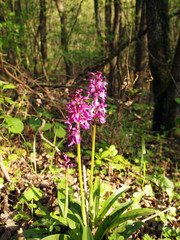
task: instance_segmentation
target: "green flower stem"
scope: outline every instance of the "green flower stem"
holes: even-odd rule
[[[77,147],[78,162],[79,178],[80,187],[81,197],[81,208],[83,220],[84,225],[86,226],[87,224],[87,219],[85,205],[84,193],[83,188],[82,174],[81,161],[81,155],[80,144],[78,144]]]
[[[68,206],[68,169],[66,169],[65,172],[65,198],[64,213],[64,218],[68,217],[67,216]]]
[[[90,217],[92,223],[92,217],[93,201],[93,180],[94,164],[95,148],[95,144],[96,128],[96,124],[94,124],[93,127],[92,145],[92,149],[91,164],[90,180],[90,188],[89,199],[89,203]]]

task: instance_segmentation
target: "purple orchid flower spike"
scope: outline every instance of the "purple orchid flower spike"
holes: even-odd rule
[[[93,99],[92,104],[88,107],[90,107],[90,111],[92,116],[92,120],[93,118],[95,122],[97,118],[99,118],[101,123],[105,123],[106,120],[105,117],[106,110],[107,104],[105,104],[106,92],[107,88],[105,86],[109,84],[105,81],[103,81],[104,77],[100,76],[103,74],[101,72],[91,73],[93,72],[89,73],[92,75],[89,80],[90,80],[90,82],[89,87],[87,92],[88,94],[88,98],[93,97]]]
[[[75,91],[77,92],[73,95],[69,95],[72,99],[71,103],[67,104],[68,106],[66,110],[68,111],[67,121],[66,119],[65,123],[69,124],[68,131],[69,132],[73,131],[72,132],[72,133],[68,135],[69,141],[70,139],[70,144],[67,146],[70,146],[74,144],[78,145],[81,141],[80,132],[80,128],[84,129],[85,130],[89,129],[90,125],[91,117],[91,115],[89,111],[89,104],[86,102],[85,102],[88,98],[81,95],[81,92],[84,90],[82,89],[78,90]]]
[[[64,154],[64,158],[65,162],[64,165],[60,165],[57,167],[62,168],[64,167],[66,171],[67,170],[69,169],[69,167],[73,167],[73,164],[68,162],[70,162],[70,160],[66,154]]]

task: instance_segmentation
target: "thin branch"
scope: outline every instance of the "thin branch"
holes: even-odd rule
[[[38,131],[42,140],[52,147],[56,150],[59,155],[61,152],[58,147],[51,142],[47,139],[45,138],[42,132],[43,127],[44,129],[45,123],[46,123],[44,119],[42,120],[42,124],[39,128]]]
[[[162,211],[147,218],[141,221],[144,222],[145,222],[158,216],[162,214],[163,213],[167,212],[168,210],[169,212],[172,207],[169,207],[169,208]]]
[[[2,155],[0,155],[0,167],[4,175],[5,179],[9,182],[11,182],[11,179],[4,165]],[[3,177],[3,176],[2,175],[2,177]]]

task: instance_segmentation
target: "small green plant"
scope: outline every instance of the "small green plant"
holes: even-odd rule
[[[95,159],[96,157],[95,164],[96,162],[95,169],[95,173],[97,173],[100,171],[102,171],[102,173],[106,174],[108,168],[112,168],[112,172],[113,170],[117,170],[119,171],[124,170],[124,172],[126,168],[130,166],[130,164],[128,160],[123,157],[123,156],[118,154],[118,151],[114,145],[109,146],[111,147],[106,147],[106,150],[104,150],[101,148],[100,148],[98,153],[95,154]],[[105,167],[107,168],[104,168]]]
[[[16,221],[22,220],[26,220],[30,219],[30,215],[29,217],[23,210],[25,204],[28,208],[29,208],[31,212],[31,216],[33,217],[34,211],[37,207],[36,201],[37,202],[42,198],[43,194],[43,192],[39,189],[35,187],[31,187],[33,188],[29,188],[19,199],[19,203],[13,208],[18,210],[18,214],[14,217],[15,222]]]

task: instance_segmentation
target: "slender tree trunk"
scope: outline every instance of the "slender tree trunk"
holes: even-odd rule
[[[46,1],[44,0],[40,0],[40,38],[41,44],[40,44],[42,60],[43,64],[43,67],[46,67],[47,63],[47,34],[46,17]]]
[[[107,44],[106,45],[106,49],[107,51],[109,56],[112,54],[117,47],[119,38],[120,21],[121,17],[120,2],[120,0],[114,0],[114,16],[113,25],[111,21],[112,15],[112,5],[111,0],[106,0],[105,11],[105,28],[106,26],[105,32]],[[109,95],[116,98],[118,97],[118,87],[119,85],[117,76],[118,76],[117,72],[118,66],[117,67],[118,61],[118,56],[116,56],[110,61],[109,76],[109,86],[110,84],[109,91]]]
[[[98,0],[94,0],[94,5],[95,19],[95,23],[97,31],[98,36],[101,38],[101,36],[102,38],[100,29],[99,24],[99,9]]]
[[[168,93],[168,113],[165,128],[168,129],[172,129],[176,125],[175,123],[177,118],[180,118],[180,104],[178,104],[175,100],[175,98],[180,98],[180,34],[179,37],[177,44],[173,62],[172,69],[172,77],[171,77],[169,85],[167,89]]]
[[[136,18],[135,29],[137,38],[139,36],[140,36],[136,42],[135,49],[135,74],[138,74],[138,78],[135,84],[135,87],[141,90],[143,89],[144,83],[145,72],[147,60],[147,49],[146,51],[147,43],[147,34],[142,35],[142,32],[147,28],[146,17],[146,7],[145,0],[136,0]]]
[[[168,5],[168,0],[158,0],[160,1],[154,0],[146,0],[147,14],[148,39],[149,58],[149,62],[152,75],[154,80],[153,81],[154,104],[153,123],[153,130],[157,131],[161,131],[166,122],[167,118],[168,107],[167,103],[168,99],[167,94],[167,89],[169,82],[170,76],[168,72],[168,62],[170,58],[170,54],[169,39],[168,35],[169,31]]]
[[[61,0],[55,0],[57,8],[57,9],[59,13],[61,24],[61,42],[62,48],[65,53],[64,58],[66,70],[67,80],[73,78],[73,66],[72,62],[68,59],[67,58],[65,55],[68,54],[68,33],[66,25],[67,21],[67,15],[64,9],[64,7]]]
[[[109,54],[111,43],[110,37],[112,32],[111,29],[111,23],[112,11],[111,0],[106,0],[105,3],[105,28],[106,44],[106,49],[108,52]]]
[[[113,35],[113,39],[110,45],[110,54],[115,50],[118,44],[119,36],[120,20],[121,16],[120,5],[120,0],[114,0],[114,16],[113,29],[112,33]],[[121,80],[117,77],[120,76],[117,74],[118,68],[118,59],[119,55],[118,54],[110,63],[110,71],[109,78],[111,82],[112,86],[111,87],[111,95],[117,99],[119,94],[119,88],[118,90],[119,84],[118,82]]]

